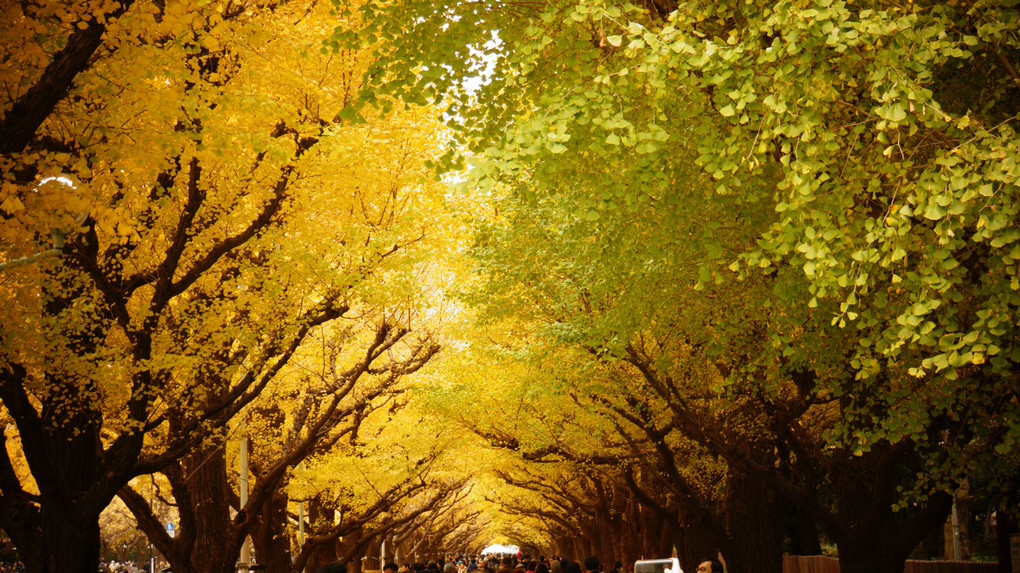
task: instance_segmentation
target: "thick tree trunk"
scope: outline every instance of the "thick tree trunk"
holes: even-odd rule
[[[837,541],[841,573],[902,573],[905,561],[931,528],[938,527],[951,507],[951,496],[940,492],[929,499],[923,513],[914,512],[910,515],[899,515],[893,512],[891,507],[880,517],[850,523],[843,538]],[[927,514],[931,517],[921,517]]]
[[[191,553],[191,564],[199,571],[233,571],[238,555],[238,550],[228,540],[232,537],[229,499],[233,496],[227,480],[227,468],[225,452],[223,446],[213,446],[185,457],[186,478],[189,482],[188,490],[190,497],[186,501],[194,511],[196,532],[196,541]]]
[[[648,550],[644,555],[646,559],[670,557],[678,534],[676,529],[680,526],[675,522],[660,526],[656,536],[650,538]],[[650,520],[658,525],[662,522],[657,519],[657,514],[650,512],[647,516]]]
[[[729,569],[746,573],[781,573],[784,535],[782,524],[782,504],[762,481],[743,474],[731,467],[727,482],[727,493],[725,503],[725,515],[728,537],[724,555]]]
[[[170,539],[153,515],[147,502],[138,493],[124,492],[121,496],[135,515],[149,539],[159,547],[175,573],[234,573],[243,540],[242,528],[231,519],[229,500],[234,497],[227,479],[226,459],[223,446],[212,445],[190,454],[164,472],[171,484],[180,516],[180,522],[175,539]]]
[[[313,549],[306,563],[305,571],[318,571],[323,565],[336,561],[336,552],[332,544],[324,544],[318,546]]]
[[[44,509],[42,513],[42,536],[38,538],[39,543],[33,547],[25,548],[19,546],[19,553],[26,557],[25,563],[29,568],[30,573],[37,571],[44,573],[95,573],[100,559],[100,530],[98,524],[98,515],[93,517],[77,516],[65,511],[49,511]],[[43,568],[37,569],[31,568],[33,563],[43,562]],[[29,552],[35,557],[31,560],[27,559]]]
[[[573,561],[583,560],[584,556],[579,556],[584,550],[579,541],[579,537],[575,534],[571,534],[566,540],[566,546],[567,552],[564,556]]]
[[[555,551],[557,557],[568,557],[573,554],[573,549],[572,540],[564,536],[560,536],[555,541]]]
[[[609,512],[607,506],[601,506],[596,514],[596,521],[593,528],[596,534],[593,545],[592,554],[596,556],[603,565],[607,564],[611,565],[610,560],[614,554],[614,531]]]
[[[337,559],[337,545],[334,541],[316,544],[310,551],[305,564],[305,570],[311,572],[318,571],[322,565],[333,562]],[[316,531],[317,527],[323,528],[332,523],[333,511],[325,507],[318,498],[313,497],[308,503],[308,516],[311,532]]]
[[[19,555],[29,573],[95,573],[99,564],[101,543],[98,523],[100,510],[90,511],[80,499],[65,499],[59,503],[49,499],[44,500],[37,514],[26,520],[23,525],[5,523],[4,529],[16,547]]]
[[[904,564],[909,552],[904,553],[897,548],[895,543],[884,543],[866,548],[853,547],[846,544],[841,544],[839,561],[840,573],[902,573],[904,569]]]
[[[707,557],[715,556],[719,550],[719,542],[714,536],[710,534],[711,528],[701,521],[688,524],[676,524],[675,536],[673,544],[676,548],[681,567],[686,572],[694,572],[701,561]],[[670,557],[669,553],[655,557],[664,558]]]
[[[361,558],[365,556],[370,539],[364,539],[364,531],[362,527],[343,536],[343,540],[336,543],[338,560],[346,563],[348,568],[348,573],[361,573],[363,566],[363,561]]]
[[[903,484],[901,476],[904,471],[914,471],[909,456],[914,451],[902,445],[879,444],[861,456],[833,457],[834,465],[829,474],[837,501],[840,527],[828,532],[836,543],[839,553],[841,573],[902,573],[905,560],[931,529],[939,527],[951,510],[953,496],[944,492],[933,493],[924,503],[912,504],[895,513],[892,508],[899,496],[897,489]]]
[[[287,531],[287,497],[279,492],[274,492],[263,505],[258,521],[252,535],[255,552],[261,565],[265,565],[270,572],[289,572],[292,566],[290,547],[290,538]]]
[[[93,391],[66,380],[64,385],[56,388],[47,396],[38,415],[24,393],[13,391],[14,387],[0,388],[0,397],[6,407],[23,421],[22,444],[35,455],[27,455],[39,492],[38,502],[19,494],[14,470],[6,452],[0,453],[0,478],[4,486],[0,525],[13,541],[29,573],[96,573],[100,555],[99,515],[115,494],[117,487],[111,485],[122,479],[111,470],[109,476],[100,470],[101,452],[97,416],[91,404],[81,400],[79,392]],[[9,384],[11,380],[1,380],[0,385]],[[31,423],[25,423],[24,418],[32,418]]]
[[[580,541],[581,545],[579,549],[581,553],[576,556],[576,560],[581,562],[589,556],[594,555],[596,550],[594,543],[594,537],[591,530],[589,529]]]
[[[643,520],[637,502],[630,496],[621,521],[622,534],[616,546],[615,559],[625,564],[635,562],[640,555],[642,546],[640,533]]]
[[[790,503],[787,508],[786,527],[790,540],[790,555],[821,555],[822,551],[818,530],[813,520],[794,504]]]

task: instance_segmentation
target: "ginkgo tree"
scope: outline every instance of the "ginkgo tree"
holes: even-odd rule
[[[475,4],[410,2],[382,6],[379,33],[387,44],[365,101],[386,93],[449,98],[452,80],[439,74],[405,73],[411,60],[432,69],[466,69],[475,50],[489,51],[495,59],[493,80],[458,110],[463,141],[488,158],[477,165],[475,184],[486,190],[501,182],[518,195],[522,221],[541,220],[549,203],[559,202],[547,240],[568,243],[561,266],[521,264],[520,241],[493,269],[523,301],[549,303],[557,335],[632,362],[649,384],[670,380],[662,397],[676,413],[695,419],[696,410],[683,408],[684,369],[665,361],[674,345],[628,356],[626,319],[639,317],[650,326],[678,325],[679,336],[726,341],[703,358],[719,375],[732,400],[755,398],[764,411],[783,412],[774,422],[802,422],[783,437],[809,485],[828,483],[810,470],[822,466],[825,475],[923,476],[907,486],[918,505],[899,501],[896,484],[883,483],[881,496],[866,493],[867,480],[848,478],[836,484],[847,521],[865,518],[863,500],[871,500],[882,527],[844,527],[805,490],[775,484],[830,526],[846,570],[895,570],[907,553],[925,513],[906,518],[916,506],[944,510],[954,481],[998,467],[1016,447],[1016,335],[1009,319],[1016,311],[1017,89],[1017,3],[859,3],[823,0],[815,3],[577,2]],[[658,243],[628,228],[651,210],[661,215]],[[658,269],[668,290],[634,294],[642,273]],[[738,463],[742,458],[721,436],[700,435]],[[424,42],[428,29],[449,30],[441,42]],[[586,289],[615,298],[605,309],[603,297],[586,296]],[[414,28],[386,24],[411,17]]]
[[[486,329],[486,334],[472,344],[472,362],[490,365],[483,371],[469,367],[454,377],[461,382],[436,398],[436,406],[449,408],[453,417],[503,453],[493,454],[492,470],[507,483],[526,493],[506,496],[505,510],[556,529],[556,541],[567,555],[595,554],[604,560],[633,559],[640,555],[666,554],[675,546],[684,567],[696,567],[698,559],[722,551],[732,565],[744,567],[745,558],[758,561],[758,571],[779,563],[765,555],[778,557],[785,530],[778,525],[785,507],[773,496],[760,496],[763,503],[755,503],[764,482],[730,470],[711,450],[684,436],[684,423],[679,423],[665,402],[622,362],[610,365],[607,348],[598,348],[598,358],[591,349],[553,338],[533,324],[524,338],[506,337],[526,326],[511,319],[513,325]],[[550,309],[539,296],[526,303],[514,296],[517,303],[496,306],[496,316],[510,308],[542,309],[550,330],[564,336],[583,330],[586,316],[569,322],[566,308]],[[702,425],[715,426],[724,415],[723,399],[715,398],[696,379],[686,379]],[[747,442],[768,440],[767,432],[749,432],[733,440]],[[511,242],[526,262],[536,255],[519,240]],[[570,271],[547,260],[539,266],[554,275]],[[487,349],[496,332],[504,332],[503,348]],[[526,294],[533,288],[546,295],[556,287],[531,285],[517,291]],[[509,227],[520,230],[528,224],[520,222]],[[522,270],[534,277],[528,262]]]
[[[407,528],[424,529],[421,522],[453,505],[467,490],[464,478],[453,471],[450,456],[458,452],[435,420],[426,420],[405,393],[398,398],[403,404],[385,403],[373,413],[367,415],[355,432],[345,435],[329,448],[322,448],[296,473],[287,491],[293,503],[300,500],[306,504],[305,538],[299,542],[294,562],[297,566],[313,569],[334,561],[361,563],[361,558],[368,556],[388,538],[393,552],[394,535]]]
[[[928,502],[915,501],[896,514],[892,508],[901,487],[938,466],[918,464],[920,456],[935,464],[947,459],[940,439],[879,444],[854,456],[860,445],[823,439],[853,402],[817,391],[816,378],[852,389],[854,380],[843,372],[847,341],[829,320],[774,293],[786,281],[797,281],[790,271],[769,281],[698,285],[699,270],[690,258],[713,259],[698,246],[708,233],[739,238],[741,230],[718,227],[691,228],[690,240],[672,246],[675,256],[661,257],[676,227],[651,224],[658,216],[650,212],[602,216],[597,222],[574,216],[568,202],[550,198],[548,207],[535,209],[512,194],[499,208],[506,220],[487,226],[476,251],[490,279],[479,299],[491,307],[490,316],[532,321],[518,343],[523,349],[502,359],[520,358],[548,343],[568,347],[555,357],[569,366],[545,366],[519,381],[527,398],[513,399],[526,404],[570,387],[585,400],[567,410],[569,418],[590,410],[604,412],[605,419],[586,424],[580,438],[599,440],[607,458],[614,442],[645,445],[629,457],[652,461],[649,469],[664,477],[653,487],[672,492],[676,532],[686,524],[695,536],[676,535],[686,561],[721,548],[729,563],[747,570],[774,571],[781,566],[782,530],[778,527],[790,503],[809,513],[839,545],[842,560],[849,563],[881,556],[891,562],[904,557],[948,508],[949,496],[941,491]],[[574,461],[585,456],[565,455],[564,434],[542,437],[523,427],[527,414],[513,424],[493,424],[494,444],[515,448],[528,443],[526,456],[546,451]],[[688,468],[692,442],[726,462],[725,487],[718,499],[690,493],[698,490]],[[773,334],[785,336],[811,354],[809,366],[784,356],[768,342]],[[889,531],[889,551],[875,552],[875,544],[859,544],[877,531]],[[708,200],[696,212],[698,217],[714,212]],[[663,198],[659,208],[671,208],[673,199]]]
[[[839,307],[832,318],[860,343],[854,351],[854,369],[867,381],[886,364],[905,364],[915,381],[908,400],[889,397],[889,424],[870,438],[922,431],[925,412],[959,410],[974,381],[991,396],[1002,393],[996,379],[1011,377],[1015,335],[1002,318],[1015,310],[1015,201],[1018,173],[1013,155],[1020,74],[1016,68],[1018,10],[1014,2],[858,4],[826,0],[810,6],[794,3],[605,2],[499,3],[483,6],[468,2],[402,2],[397,5],[365,5],[387,46],[364,96],[370,102],[382,92],[415,97],[450,97],[456,79],[439,73],[417,73],[413,61],[433,69],[467,70],[479,50],[495,59],[491,81],[457,109],[463,141],[496,161],[478,176],[483,187],[522,174],[553,184],[563,163],[576,156],[602,160],[632,149],[633,160],[577,198],[576,212],[592,218],[620,206],[653,207],[645,187],[666,177],[659,169],[678,145],[692,149],[693,163],[713,179],[716,191],[759,205],[772,216],[754,244],[733,261],[733,269],[746,274],[790,264],[802,270],[812,308],[827,300]],[[430,29],[449,30],[439,42],[425,41]],[[1016,440],[1013,426],[1001,442],[1006,449]],[[419,23],[409,28],[390,24],[408,17]],[[337,39],[357,42],[358,36],[344,30]]]
[[[412,296],[410,273],[429,236],[429,205],[440,187],[423,181],[422,163],[438,139],[432,112],[416,110],[383,126],[362,111],[366,125],[352,126],[344,110],[367,62],[359,52],[324,50],[326,7],[314,3],[128,4],[24,6],[4,31],[4,138],[2,197],[3,260],[27,263],[6,266],[0,278],[3,306],[0,370],[6,452],[0,459],[0,522],[31,571],[94,571],[99,557],[98,514],[133,477],[157,472],[222,438],[230,420],[255,400],[285,366],[311,331],[347,315]],[[30,116],[38,119],[26,137],[10,125]]]

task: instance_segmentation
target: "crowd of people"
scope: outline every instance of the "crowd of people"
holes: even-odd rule
[[[131,561],[122,562],[114,561],[100,561],[98,573],[149,573],[150,562],[146,561],[141,566]],[[25,569],[24,565],[20,560],[12,563],[6,563],[0,560],[0,573],[23,573]],[[157,572],[162,571],[167,565],[161,562],[156,567]]]
[[[130,561],[125,562],[111,561],[100,561],[99,573],[148,573],[150,562],[145,562],[140,566],[134,562]],[[157,572],[161,569],[157,566]]]
[[[540,557],[533,559],[526,555],[497,555],[472,557],[459,556],[454,559],[414,563],[387,563],[383,568],[382,573],[634,573],[633,565],[625,569],[618,560],[611,569],[607,569],[596,557],[591,556],[579,562],[557,557]],[[100,573],[148,573],[149,562],[140,567],[132,562],[121,563],[114,561],[104,562],[100,564]],[[707,558],[702,561],[694,573],[724,573],[723,563],[713,558]],[[331,563],[320,568],[318,573],[347,573],[347,567],[340,563]],[[0,573],[22,573],[25,567],[19,562],[13,564],[0,562]]]
[[[608,569],[594,556],[589,556],[581,562],[573,561],[564,558],[539,556],[536,560],[528,555],[503,555],[471,557],[458,556],[454,559],[414,563],[387,563],[383,568],[382,573],[634,573],[633,566],[624,569],[621,561],[616,561],[612,568]],[[700,562],[695,573],[724,573],[724,565],[716,558],[706,558]],[[347,573],[347,567],[340,563],[330,563],[319,569],[318,573]]]

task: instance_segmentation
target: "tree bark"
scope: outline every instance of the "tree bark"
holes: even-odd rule
[[[702,520],[688,524],[676,523],[675,536],[673,544],[676,548],[678,558],[682,569],[686,572],[694,572],[701,561],[708,556],[715,556],[719,551],[719,541],[710,533],[711,529]],[[669,558],[670,554],[656,555],[655,558]]]
[[[227,466],[224,446],[212,446],[189,455],[184,459],[185,477],[189,482],[187,490],[190,495],[185,501],[194,512],[196,533],[194,545],[190,553],[190,567],[197,571],[233,571],[238,553],[230,539],[235,536],[231,522],[229,500],[234,496],[227,481]],[[174,571],[184,571],[172,563]]]
[[[836,543],[839,553],[841,573],[901,573],[906,559],[931,529],[939,526],[950,512],[953,496],[945,492],[935,492],[925,501],[894,511],[893,506],[898,496],[898,489],[902,484],[901,474],[905,471],[916,471],[913,457],[917,454],[909,444],[880,443],[858,457],[848,453],[833,456],[828,476],[837,500],[838,520],[831,524],[827,532]]]
[[[786,527],[790,540],[790,555],[822,555],[822,550],[817,527],[811,518],[807,515],[795,504],[787,503],[787,512]]]
[[[848,520],[847,532],[837,543],[841,573],[902,573],[905,561],[916,546],[930,529],[939,525],[951,508],[952,496],[943,492],[933,494],[921,511],[905,515],[893,512],[891,506],[879,516],[868,519]]]
[[[100,465],[101,446],[93,406],[77,394],[95,390],[81,387],[66,379],[43,399],[40,412],[36,411],[21,387],[25,371],[16,366],[5,372],[0,372],[0,399],[17,422],[23,446],[32,450],[25,453],[40,493],[38,497],[22,491],[6,449],[0,453],[0,527],[10,536],[29,570],[35,573],[94,573],[101,547],[98,518],[121,481],[126,481],[122,470],[104,472]]]
[[[289,572],[292,566],[289,537],[287,530],[287,498],[283,493],[276,491],[264,503],[252,535],[255,551],[261,565],[265,565],[270,572]]]
[[[120,496],[135,516],[140,528],[165,557],[175,573],[233,573],[244,537],[242,528],[230,518],[230,501],[234,496],[227,481],[227,471],[224,447],[220,445],[208,445],[169,467],[166,472],[179,512],[180,522],[173,538],[169,537],[147,501],[140,495],[130,490],[122,491]]]
[[[317,571],[323,565],[335,561],[337,557],[337,550],[336,543],[321,543],[314,546],[311,551],[305,564],[305,571]],[[325,506],[318,497],[314,497],[308,501],[308,520],[314,532],[317,523],[322,528],[321,524],[332,523],[333,517],[333,511]]]
[[[95,573],[95,568],[100,556],[100,530],[98,524],[98,515],[94,517],[75,515],[73,511],[43,511],[42,522],[44,535],[38,539],[45,550],[45,555],[41,556],[45,566],[36,570],[51,573],[69,572],[74,573]],[[19,554],[23,552],[22,546],[19,545]],[[35,552],[38,561],[38,546]]]
[[[770,488],[762,482],[731,467],[727,480],[727,488],[725,514],[728,536],[724,555],[729,569],[749,573],[781,573],[784,535],[782,524],[781,503]],[[704,557],[714,557],[713,553]]]

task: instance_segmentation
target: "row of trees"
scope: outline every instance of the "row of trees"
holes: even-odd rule
[[[513,511],[540,517],[549,537],[609,556],[661,555],[675,545],[687,568],[720,549],[733,570],[777,573],[785,541],[804,552],[817,552],[822,535],[836,545],[843,572],[900,572],[907,554],[949,513],[955,488],[965,482],[988,489],[1007,512],[1015,511],[1020,407],[1015,319],[1018,308],[1018,145],[1020,17],[1014,2],[658,2],[577,1],[477,3],[411,1],[373,5],[387,49],[374,68],[372,90],[408,97],[456,97],[452,79],[429,70],[469,70],[481,51],[493,60],[491,81],[457,108],[459,141],[475,151],[468,187],[490,194],[496,207],[477,222],[475,247],[481,283],[467,292],[489,330],[474,347],[496,370],[483,376],[466,368],[460,387],[436,396],[438,406],[496,392],[464,422],[490,443],[516,453],[519,469],[505,472],[506,481],[543,497],[507,500]],[[444,26],[449,32],[438,42],[425,41],[429,30]],[[392,25],[395,18],[421,23],[413,29]]]
[[[817,550],[819,531],[836,544],[845,572],[899,571],[904,557],[947,513],[954,488],[965,480],[1006,500],[1015,490],[1020,433],[1015,319],[1018,303],[1018,145],[1020,17],[1014,2],[690,2],[389,0],[324,4],[311,0],[193,6],[190,2],[17,4],[3,26],[0,214],[2,223],[0,381],[6,455],[0,457],[0,524],[32,571],[93,571],[99,555],[99,515],[117,495],[176,570],[232,569],[246,535],[273,568],[369,554],[382,539],[410,554],[468,542],[484,527],[520,528],[525,517],[477,522],[462,480],[473,468],[445,471],[444,451],[459,429],[407,405],[407,386],[438,353],[440,312],[432,305],[451,275],[429,259],[455,252],[456,226],[440,207],[445,188],[426,176],[448,137],[447,169],[470,157],[464,204],[477,216],[473,254],[479,280],[464,291],[485,322],[428,388],[437,407],[504,451],[498,475],[527,496],[484,491],[511,514],[542,519],[529,544],[559,542],[562,553],[630,557],[680,549],[685,564],[721,548],[733,570],[777,572],[785,529],[805,551]],[[253,485],[243,498],[233,470],[237,435],[251,435]],[[310,535],[300,547],[289,542],[298,499],[307,502]],[[488,61],[491,74],[478,92],[461,89]],[[440,131],[432,104],[441,103],[453,132]],[[173,539],[162,528],[169,517],[180,525]]]
[[[176,572],[233,571],[247,536],[260,562],[272,570],[315,569],[324,562],[368,556],[384,541],[411,556],[456,543],[473,544],[478,529],[449,527],[450,515],[465,516],[469,490],[443,453],[452,435],[408,403],[411,380],[439,351],[441,273],[430,257],[442,252],[456,230],[440,208],[444,189],[424,166],[445,140],[434,109],[415,105],[387,115],[352,107],[370,55],[323,44],[339,21],[324,2],[26,2],[7,5],[2,25],[0,190],[0,400],[5,449],[0,459],[0,528],[10,537],[30,572],[95,572],[100,556],[100,515],[115,498]],[[236,461],[243,436],[251,462],[248,486],[240,484]],[[298,502],[303,503],[305,538],[297,540]]]

